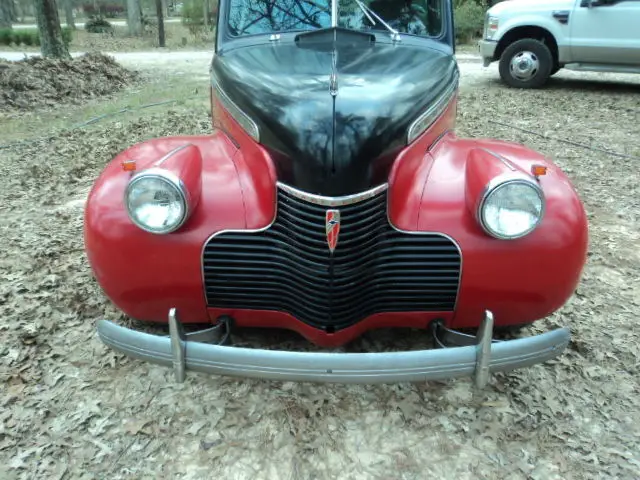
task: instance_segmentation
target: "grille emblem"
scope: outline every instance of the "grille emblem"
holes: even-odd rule
[[[335,250],[338,240],[339,233],[340,229],[340,211],[338,210],[331,209],[326,211],[325,221],[327,244],[328,242],[329,249],[332,254]]]

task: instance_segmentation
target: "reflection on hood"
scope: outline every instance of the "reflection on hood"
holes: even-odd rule
[[[405,145],[409,126],[448,86],[457,70],[454,58],[438,51],[422,47],[355,42],[347,41],[300,47],[296,43],[258,46],[233,50],[213,58],[214,79],[237,106],[256,122],[260,131],[260,143],[272,152],[281,181],[311,193],[334,196],[360,192],[386,180],[389,160]]]

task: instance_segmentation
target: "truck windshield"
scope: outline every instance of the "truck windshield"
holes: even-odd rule
[[[233,0],[229,0],[228,26],[231,36],[238,36],[303,31],[331,27],[332,0]],[[401,34],[435,37],[442,35],[444,0],[359,0],[372,10],[388,25]],[[366,15],[355,0],[333,0],[338,3],[337,26],[362,31],[388,31],[385,26],[370,15]]]

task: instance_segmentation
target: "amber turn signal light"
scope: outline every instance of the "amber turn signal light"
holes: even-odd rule
[[[127,172],[132,172],[136,170],[136,164],[135,160],[123,160],[121,164],[123,170]]]
[[[537,177],[541,176],[546,175],[547,171],[547,167],[542,165],[532,165],[531,170],[532,174]]]

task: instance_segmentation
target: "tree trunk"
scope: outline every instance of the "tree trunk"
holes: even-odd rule
[[[158,29],[159,47],[165,47],[165,40],[164,21],[163,8],[163,4],[162,0],[156,0],[156,6],[158,21]]]
[[[19,0],[15,3],[16,9],[16,16],[19,21],[23,23],[25,23],[25,17],[26,17],[29,10],[33,8],[32,4],[27,5],[26,6],[24,1]]]
[[[168,18],[168,11],[167,0],[161,0],[162,2],[162,8],[163,16],[164,18]]]
[[[127,18],[129,30],[130,35],[136,36],[140,36],[142,32],[141,9],[139,0],[127,0]]]
[[[204,22],[204,26],[208,29],[209,23],[209,4],[208,0],[204,0],[203,3]]]
[[[34,0],[36,11],[36,18],[38,26],[41,45],[41,52],[43,57],[64,58],[71,58],[67,48],[62,39],[62,32],[56,2],[56,0]]]
[[[65,18],[67,26],[74,30],[76,30],[75,21],[74,22],[72,0],[62,0],[63,2],[64,9],[65,13]]]
[[[13,7],[13,0],[0,0],[0,28],[12,28],[12,24],[14,20],[15,22]]]

